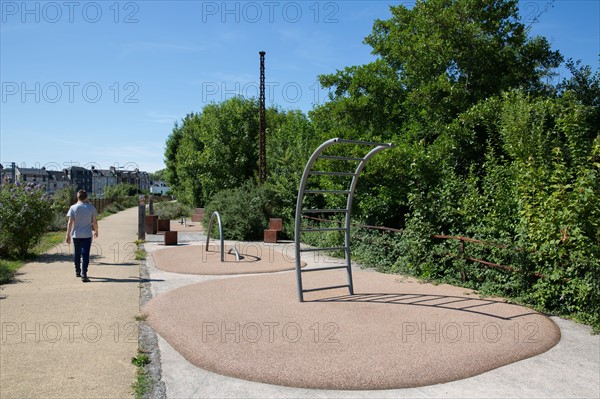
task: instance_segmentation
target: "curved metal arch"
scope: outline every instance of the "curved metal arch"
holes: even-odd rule
[[[295,241],[297,286],[300,303],[304,301],[303,296],[304,292],[347,287],[352,296],[354,293],[351,266],[350,235],[351,217],[354,194],[359,177],[367,163],[372,157],[381,151],[393,147],[392,143],[384,143],[350,140],[335,138],[323,142],[313,153],[306,164],[299,187],[295,217]],[[345,244],[343,248],[321,248],[301,249],[300,244],[302,213],[307,212],[317,213],[321,211],[329,213],[345,213],[345,227],[341,229],[327,229],[331,230],[345,230]],[[329,174],[343,176],[353,176],[348,191],[331,190],[328,192],[337,194],[344,193],[348,195],[346,209],[310,210],[302,210],[304,196],[306,192],[306,185],[311,172],[315,175],[324,174]],[[346,171],[334,172],[313,172],[312,167],[324,150],[335,144],[349,144],[375,147],[361,158],[332,156],[324,156],[330,159],[353,161],[360,162],[352,174]],[[321,270],[339,269],[346,268],[348,281],[347,285],[317,288],[307,290],[302,287],[302,273]],[[344,249],[345,253],[346,266],[339,266],[301,270],[301,252],[308,251],[334,250],[336,249]],[[310,190],[312,193],[320,191]],[[321,229],[315,229],[311,231],[318,231]],[[324,194],[329,191],[323,190]]]
[[[209,245],[210,237],[212,230],[212,225],[215,215],[217,218],[218,226],[219,230],[220,246],[221,262],[224,262],[224,241],[222,225],[221,219],[220,215],[218,211],[214,211],[211,215],[208,226],[207,234],[206,247],[206,251],[210,250],[209,249]]]

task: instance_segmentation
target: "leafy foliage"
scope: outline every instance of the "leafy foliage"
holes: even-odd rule
[[[23,258],[27,253],[38,241],[47,230],[52,217],[52,201],[41,186],[37,186],[30,183],[24,185],[14,184],[4,185],[0,191],[0,254],[8,255],[12,253]]]

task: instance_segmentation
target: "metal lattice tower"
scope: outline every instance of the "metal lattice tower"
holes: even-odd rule
[[[266,180],[266,131],[265,98],[265,66],[264,62],[265,52],[260,50],[260,92],[259,105],[260,109],[259,124],[259,180],[262,185]]]

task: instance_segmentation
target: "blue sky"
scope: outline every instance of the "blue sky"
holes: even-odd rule
[[[13,161],[28,167],[46,166],[50,169],[61,168],[69,164],[124,167],[152,171],[163,168],[164,143],[175,123],[188,113],[200,111],[205,104],[226,99],[238,93],[248,96],[258,96],[259,50],[266,51],[267,101],[283,108],[309,110],[326,99],[326,93],[317,86],[316,77],[347,66],[367,63],[374,59],[362,40],[370,32],[374,19],[389,19],[389,6],[401,3],[410,6],[413,2],[369,1],[358,0],[350,1],[80,1],[30,2],[0,0],[0,79],[2,86],[0,105],[0,161],[4,166]],[[567,58],[581,59],[595,69],[599,67],[600,39],[600,0],[558,0],[551,1],[521,1],[521,13],[534,34],[544,35]]]

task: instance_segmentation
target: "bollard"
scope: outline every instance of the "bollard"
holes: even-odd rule
[[[143,197],[142,196],[139,200],[138,213],[138,239],[141,240],[145,240],[145,208],[145,201]]]
[[[176,231],[166,231],[164,237],[164,245],[170,246],[171,245],[177,245],[178,243],[178,232]]]
[[[145,218],[145,230],[146,234],[157,234],[158,230],[158,216],[154,215],[146,215]]]

